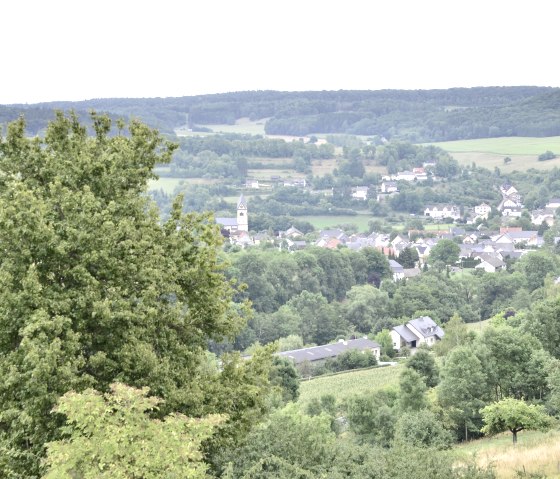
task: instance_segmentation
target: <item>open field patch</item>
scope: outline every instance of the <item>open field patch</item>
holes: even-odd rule
[[[433,144],[449,152],[459,163],[469,165],[474,162],[477,166],[493,169],[497,166],[503,172],[508,172],[516,170],[523,171],[533,168],[538,169],[550,169],[556,166],[560,168],[560,158],[546,161],[538,161],[538,156],[546,151],[551,151],[560,156],[560,136],[539,138],[527,137],[509,137],[441,142]],[[503,162],[505,157],[510,157],[511,161],[508,165]]]
[[[283,179],[288,179],[305,178],[306,175],[303,173],[299,173],[292,169],[249,169],[247,175],[248,177],[256,179],[270,181],[272,176],[278,176]]]
[[[369,230],[369,226],[368,222],[375,218],[370,215],[359,214],[354,216],[352,215],[322,215],[298,216],[297,219],[311,223],[316,229],[324,229],[343,224],[355,224],[358,228],[360,232],[366,232]]]
[[[156,180],[150,180],[148,183],[148,190],[157,190],[161,189],[168,195],[174,192],[176,187],[180,186],[184,186],[189,184],[194,185],[209,185],[218,183],[222,180],[217,179],[201,178],[190,178],[168,177],[161,177]]]
[[[533,473],[544,474],[548,477],[560,477],[560,431],[554,430],[546,433],[531,431],[521,431],[518,435],[518,444],[513,446],[511,433],[504,433],[494,437],[481,439],[458,446],[453,449],[459,461],[474,456],[480,466],[494,465],[498,479],[506,479],[519,477],[515,471],[524,471],[528,474]]]
[[[240,118],[233,124],[219,124],[199,125],[197,126],[209,128],[213,132],[192,132],[185,128],[179,128],[174,131],[179,136],[207,135],[214,133],[233,133],[242,134],[261,135],[265,135],[264,126],[267,119],[261,119],[254,121],[248,119],[250,118]]]
[[[500,155],[538,155],[548,150],[555,152],[560,154],[560,136],[554,137],[544,137],[540,138],[528,137],[507,137],[453,141],[433,143],[436,146],[450,152],[469,152],[492,153]]]
[[[321,376],[313,379],[305,380],[300,383],[300,397],[297,404],[304,406],[312,400],[327,394],[331,394],[335,396],[338,401],[345,400],[352,396],[399,385],[398,384],[400,371],[402,367],[400,364],[396,366],[378,367],[370,369],[366,369],[346,372],[328,376]]]

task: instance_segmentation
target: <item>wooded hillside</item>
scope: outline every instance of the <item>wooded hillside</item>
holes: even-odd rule
[[[442,90],[317,91],[298,92],[254,91],[172,98],[121,99],[96,99],[78,102],[57,102],[29,105],[0,106],[0,123],[13,120],[24,113],[30,134],[35,134],[46,126],[46,122],[53,117],[52,109],[87,111],[92,109],[126,117],[138,118],[163,132],[173,133],[175,128],[187,125],[194,130],[211,128],[212,124],[232,124],[239,118],[266,119],[265,131],[269,134],[293,135],[300,136],[321,133],[342,133],[379,136],[422,142],[507,136],[551,136],[560,134],[560,89],[540,87],[521,86],[517,87],[495,87],[457,88]]]

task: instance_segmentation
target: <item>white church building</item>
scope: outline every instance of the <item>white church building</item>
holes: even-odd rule
[[[216,222],[220,225],[223,230],[226,230],[230,233],[243,232],[241,231],[247,232],[249,231],[248,224],[248,215],[247,202],[242,193],[237,203],[237,216],[233,218],[225,217],[216,217]]]

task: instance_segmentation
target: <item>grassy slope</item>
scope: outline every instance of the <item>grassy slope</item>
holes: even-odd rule
[[[493,464],[496,469],[498,478],[502,479],[518,477],[515,472],[524,470],[528,473],[541,473],[549,477],[560,477],[560,431],[554,430],[546,433],[530,431],[523,431],[518,434],[518,444],[513,447],[511,433],[505,433],[494,437],[481,439],[457,446],[453,450],[459,459],[475,456],[477,461],[481,465]]]
[[[319,377],[306,381],[302,381],[300,387],[300,396],[298,404],[305,406],[310,401],[315,398],[319,398],[323,395],[328,394],[334,394],[338,401],[346,399],[351,396],[379,389],[383,389],[398,385],[398,379],[402,365],[377,368],[354,371],[328,376]]]

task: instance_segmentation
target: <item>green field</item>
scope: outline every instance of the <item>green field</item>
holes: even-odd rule
[[[336,225],[347,224],[355,224],[360,232],[367,232],[369,228],[368,222],[375,218],[370,214],[360,214],[356,215],[342,215],[332,216],[328,215],[306,216],[298,216],[297,219],[311,223],[316,229],[323,229],[332,227]]]
[[[548,150],[553,152],[560,156],[560,136],[539,138],[527,137],[509,137],[441,142],[433,144],[451,153],[454,158],[460,163],[469,165],[474,162],[477,166],[493,169],[497,166],[502,172],[519,171],[524,171],[531,168],[540,169],[550,169],[554,167],[560,167],[560,157],[553,160],[543,161],[538,161],[538,156]],[[510,157],[512,161],[506,165],[503,161],[505,157]]]
[[[304,406],[311,400],[327,394],[333,394],[340,401],[355,395],[398,385],[401,364],[396,366],[391,366],[354,371],[328,376],[324,376],[301,382],[300,387],[300,397],[297,403]]]

